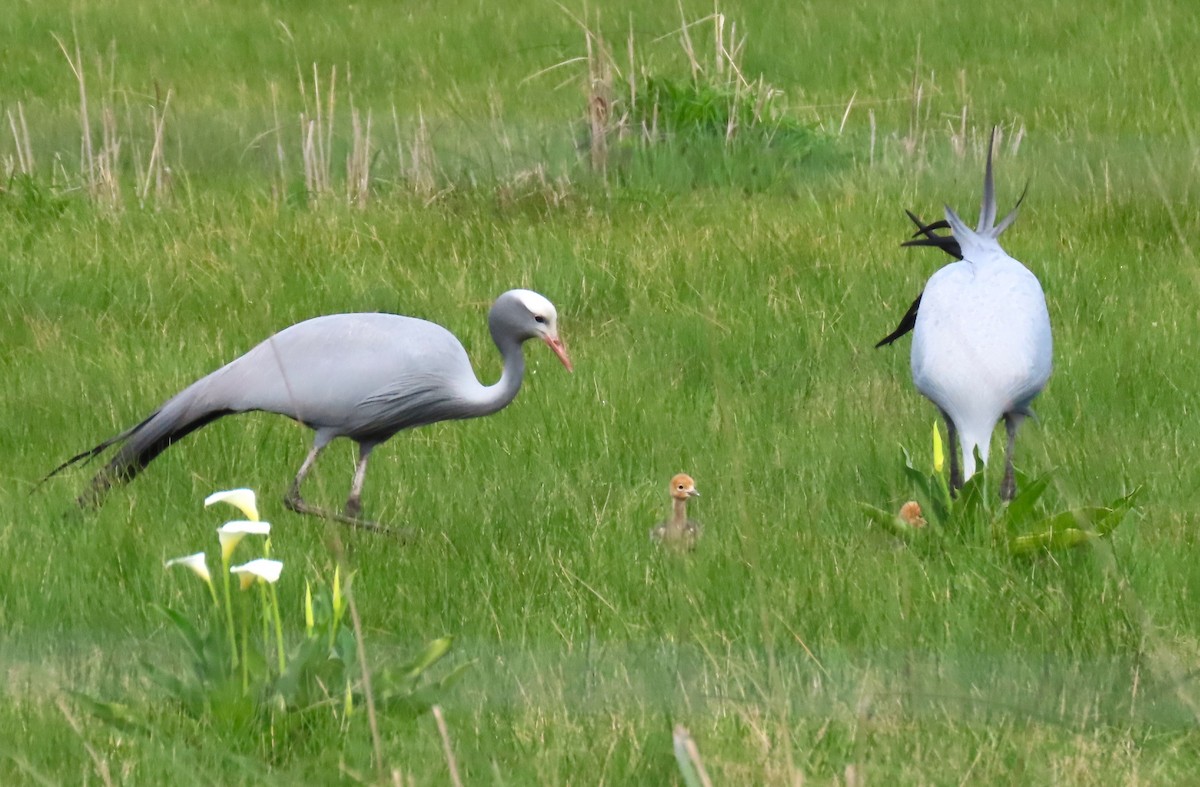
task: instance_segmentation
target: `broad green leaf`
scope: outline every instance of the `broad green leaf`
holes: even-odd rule
[[[1010,533],[1018,531],[1021,524],[1031,516],[1035,505],[1046,490],[1051,480],[1050,474],[1045,474],[1036,480],[1020,488],[1019,492],[1008,505],[1003,514],[1001,521]]]
[[[952,509],[953,501],[946,477],[940,473],[931,477],[930,490],[930,500],[934,514],[933,520],[936,524],[940,525],[945,523]]]
[[[408,679],[416,679],[430,667],[445,656],[451,648],[453,638],[446,636],[433,641],[427,646],[425,650],[413,663],[407,675]]]
[[[951,511],[949,493],[945,486],[944,480],[936,476],[931,476],[914,466],[912,458],[907,449],[901,446],[902,455],[905,473],[917,485],[919,497],[926,503],[926,518],[938,525],[944,525],[948,522]]]
[[[987,511],[987,500],[985,474],[982,470],[966,481],[958,492],[958,496],[952,507],[952,517],[958,527],[962,529],[977,523],[990,521]]]
[[[473,660],[457,665],[437,682],[437,686],[443,691],[447,690],[457,683],[468,670],[475,665],[475,661]]]
[[[1117,528],[1131,510],[1143,487],[1139,486],[1128,494],[1110,503],[1108,507],[1108,513],[1096,521],[1095,526],[1098,533],[1102,535],[1107,535]]]
[[[1065,527],[1056,530],[1052,529],[1037,533],[1024,535],[1010,539],[1009,544],[1010,553],[1014,555],[1024,555],[1043,550],[1057,550],[1068,549],[1082,544],[1097,536],[1093,533],[1073,527]]]
[[[133,732],[152,733],[151,729],[144,720],[137,715],[126,705],[101,701],[81,692],[70,691],[69,694],[92,716],[114,728],[123,732]]]
[[[182,637],[194,656],[198,658],[203,655],[203,639],[193,624],[183,615],[168,607],[157,604],[153,606],[167,617]]]
[[[302,695],[306,688],[305,683],[328,657],[328,650],[323,640],[309,638],[303,641],[288,660],[284,672],[275,680],[274,693],[283,698],[288,707],[306,704]]]

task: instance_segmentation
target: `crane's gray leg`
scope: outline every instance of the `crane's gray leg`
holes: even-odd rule
[[[330,440],[318,437],[303,463],[284,498],[284,503],[287,508],[297,513],[333,520],[359,528],[384,533],[392,533],[390,529],[377,523],[357,518],[361,507],[359,499],[366,463],[366,455],[370,453],[370,448],[364,449],[360,444],[360,457],[350,499],[347,503],[345,514],[341,514],[312,505],[303,500],[300,494],[300,487],[321,452]],[[408,534],[400,533],[405,539]]]
[[[317,440],[304,461],[284,497],[284,503],[287,508],[298,513],[312,513],[307,503],[303,501],[300,492],[301,485],[321,452],[328,442]]]
[[[1000,500],[1007,502],[1012,500],[1016,493],[1015,472],[1013,462],[1016,432],[1024,418],[1024,414],[1016,413],[1006,413],[1004,417],[1006,426],[1007,438],[1005,465],[1005,471],[1000,490]]]
[[[373,444],[359,443],[359,459],[357,463],[350,493],[345,506],[344,513],[347,517],[357,519],[361,511],[361,494],[365,478],[365,474],[369,456],[374,447]]]
[[[963,481],[959,453],[960,448],[957,431],[953,421],[945,411],[941,411],[947,427],[947,442],[945,447],[949,454],[950,462],[950,489],[953,496],[963,485]]]

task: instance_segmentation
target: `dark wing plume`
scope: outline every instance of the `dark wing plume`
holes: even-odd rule
[[[896,329],[877,343],[876,342],[875,349],[892,343],[913,329],[921,300],[921,295],[918,295],[902,318]]]
[[[948,221],[940,220],[926,224],[911,211],[905,210],[907,215],[917,228],[911,239],[901,244],[905,247],[931,247],[939,249],[956,260],[962,260],[961,246],[952,234],[940,235],[936,231],[949,229]],[[915,324],[921,298],[919,294],[902,318],[895,330],[876,344],[876,348],[891,344],[904,335],[912,330]]]
[[[917,231],[912,235],[913,239],[902,243],[902,247],[913,247],[924,246],[938,248],[956,260],[962,260],[961,246],[952,234],[946,235],[938,235],[936,230],[949,229],[949,224],[944,220],[939,220],[927,225],[917,216],[913,212],[906,210],[906,214],[917,227]]]

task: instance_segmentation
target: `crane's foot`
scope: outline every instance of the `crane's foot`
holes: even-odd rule
[[[1001,501],[1007,503],[1012,501],[1016,494],[1016,486],[1014,474],[1011,469],[1005,472],[999,491]]]
[[[359,511],[357,507],[353,508],[348,504],[345,513],[339,513],[308,504],[298,494],[290,493],[283,498],[284,505],[290,510],[297,513],[334,521],[360,529],[376,533],[394,536],[404,541],[411,540],[413,533],[409,530],[393,528],[373,521],[363,519],[358,516]]]

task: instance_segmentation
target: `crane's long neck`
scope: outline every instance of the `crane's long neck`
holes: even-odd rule
[[[673,527],[682,527],[687,521],[687,498],[673,498],[673,513],[670,522]]]
[[[498,411],[507,405],[515,398],[521,387],[525,370],[525,361],[520,341],[492,330],[493,339],[503,358],[503,369],[500,379],[493,385],[484,387],[484,395],[481,401],[483,411],[479,414],[488,414]]]

